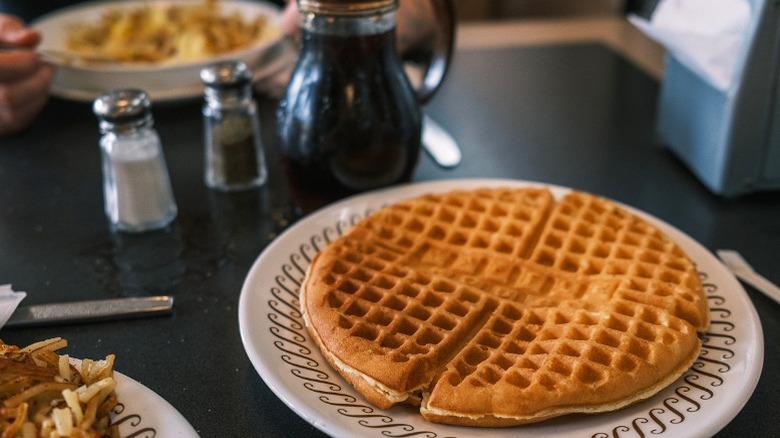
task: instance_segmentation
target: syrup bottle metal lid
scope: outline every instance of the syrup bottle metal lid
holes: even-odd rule
[[[360,15],[379,12],[397,8],[398,4],[398,0],[298,0],[298,7],[301,12],[324,13],[328,13],[342,15]]]

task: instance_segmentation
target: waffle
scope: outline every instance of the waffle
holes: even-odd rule
[[[656,227],[605,199],[574,190],[558,201],[544,188],[487,188],[426,195],[396,203],[374,212],[315,256],[301,288],[301,305],[306,327],[330,364],[370,402],[382,409],[399,404],[416,405],[426,419],[441,423],[476,426],[508,426],[530,423],[566,414],[611,411],[648,398],[673,382],[692,365],[702,347],[698,336],[709,324],[707,303],[695,267],[682,250]]]

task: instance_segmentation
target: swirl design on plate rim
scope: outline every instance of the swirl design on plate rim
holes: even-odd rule
[[[267,317],[271,323],[270,331],[275,339],[273,343],[290,373],[301,381],[302,386],[315,395],[319,401],[365,429],[381,431],[381,436],[440,438],[440,434],[431,430],[421,430],[413,425],[399,422],[385,411],[375,408],[352,394],[342,386],[340,378],[326,362],[318,360],[320,352],[313,345],[305,328],[299,305],[298,292],[313,256],[333,239],[339,236],[362,217],[354,215],[348,220],[343,219],[311,236],[283,261],[270,289]],[[736,327],[724,296],[720,295],[717,284],[707,282],[708,273],[699,272],[710,306],[711,322],[709,331],[702,335],[702,349],[699,357],[689,370],[671,386],[671,394],[642,414],[623,424],[616,425],[610,430],[593,434],[591,438],[618,438],[655,436],[674,433],[676,427],[693,417],[708,402],[719,396],[716,391],[724,382],[736,354],[733,348],[738,339],[731,334]]]
[[[707,282],[709,275],[704,272],[699,272],[700,277],[710,305],[711,324],[708,332],[701,336],[702,348],[698,359],[684,375],[669,388],[674,388],[672,393],[661,402],[661,406],[654,406],[642,415],[635,418],[629,423],[617,425],[611,430],[593,434],[590,438],[616,438],[637,437],[641,438],[669,433],[673,434],[674,428],[692,417],[694,413],[700,412],[706,403],[717,398],[716,389],[722,385],[731,369],[731,361],[737,355],[732,348],[738,340],[731,333],[737,328],[732,319],[732,311],[725,307],[727,301],[715,283]]]
[[[118,403],[111,412],[111,426],[116,425],[118,426],[127,423],[127,427],[132,429],[126,434],[120,436],[123,438],[155,438],[157,435],[157,430],[151,427],[144,427],[142,424],[143,420],[141,416],[137,414],[125,412],[126,407],[123,403]]]

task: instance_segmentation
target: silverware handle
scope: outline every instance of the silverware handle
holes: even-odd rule
[[[748,273],[736,273],[736,275],[759,291],[764,293],[764,294],[778,303],[780,303],[780,288],[766,278],[754,272]]]
[[[431,156],[438,165],[444,168],[451,168],[457,166],[461,161],[461,151],[457,144],[448,132],[440,125],[428,116],[424,114],[423,118],[422,137],[422,143],[424,148]]]
[[[152,297],[122,298],[47,304],[23,306],[18,307],[3,328],[40,326],[134,318],[159,315],[171,314],[173,306],[173,296],[153,296]]]

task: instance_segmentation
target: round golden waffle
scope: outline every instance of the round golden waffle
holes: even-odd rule
[[[696,331],[704,331],[709,324],[707,303],[695,267],[682,250],[658,229],[606,199],[575,191],[556,201],[546,188],[488,188],[427,195],[389,205],[366,218],[315,256],[301,288],[301,306],[307,328],[331,365],[369,401],[382,409],[401,403],[420,405],[422,416],[433,421],[458,425],[501,426],[524,424],[570,413],[592,413],[614,410],[654,395],[685,372],[698,356],[701,345]]]

